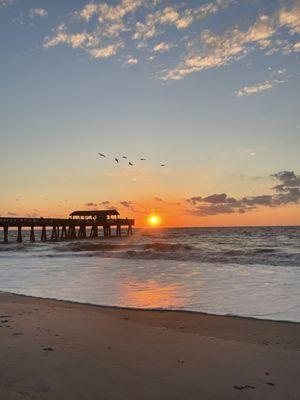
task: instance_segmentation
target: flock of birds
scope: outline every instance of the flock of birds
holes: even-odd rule
[[[105,158],[106,158],[106,155],[102,153],[98,153],[99,156]],[[115,157],[114,160],[117,163],[119,163],[119,158]],[[135,165],[130,161],[128,161],[128,165],[131,166]],[[140,161],[146,161],[146,158],[140,158]],[[128,160],[128,157],[126,156],[122,156],[122,158]],[[164,167],[167,165],[165,164],[160,164],[160,167]]]

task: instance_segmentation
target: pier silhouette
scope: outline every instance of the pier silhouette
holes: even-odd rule
[[[9,234],[9,228],[17,228],[17,242],[23,242],[22,228],[30,228],[30,233],[29,240],[34,243],[36,239],[36,233],[35,228],[41,228],[41,233],[40,240],[43,241],[51,240],[84,239],[88,237],[93,238],[99,237],[99,228],[103,228],[103,237],[108,238],[112,237],[112,228],[115,228],[115,237],[122,237],[122,227],[127,228],[126,234],[128,236],[133,234],[134,219],[123,218],[119,218],[119,212],[116,210],[95,210],[93,211],[75,211],[71,213],[69,218],[45,218],[41,217],[37,218],[7,217],[0,217],[0,225],[3,229],[4,237],[4,242],[8,242]],[[50,227],[51,237],[46,237]],[[90,228],[89,232],[87,228]]]

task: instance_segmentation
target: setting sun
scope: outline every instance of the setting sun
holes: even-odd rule
[[[160,216],[156,215],[157,214],[153,214],[148,217],[148,224],[152,226],[155,226],[160,224],[161,220]]]

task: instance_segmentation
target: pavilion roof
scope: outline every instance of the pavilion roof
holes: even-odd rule
[[[82,211],[74,211],[69,215],[72,216],[91,216],[89,217],[96,216],[103,217],[107,216],[111,216],[115,215],[118,216],[119,214],[120,213],[116,210],[84,210]]]

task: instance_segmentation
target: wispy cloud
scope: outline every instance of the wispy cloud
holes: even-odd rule
[[[15,0],[0,0],[0,8],[9,6],[13,4],[14,4]]]
[[[287,27],[290,31],[291,35],[292,34],[300,33],[300,4],[299,0],[295,0],[292,8],[288,8],[284,7],[280,9],[279,14],[279,23],[281,27]]]
[[[137,65],[139,62],[137,58],[133,57],[130,57],[126,60],[125,60],[124,64],[129,65]]]
[[[217,68],[227,65],[244,57],[256,49],[267,49],[266,54],[270,55],[272,51],[276,51],[281,48],[283,52],[289,53],[298,51],[298,47],[297,43],[293,44],[285,41],[272,41],[273,37],[280,33],[280,28],[288,28],[290,34],[300,33],[300,10],[299,3],[297,0],[294,7],[288,10],[285,8],[280,9],[279,12],[268,15],[264,14],[259,16],[253,25],[252,25],[245,31],[235,27],[226,31],[221,34],[216,34],[208,30],[203,30],[198,38],[190,40],[187,44],[186,51],[186,55],[175,68],[165,70],[161,76],[162,80],[178,80],[192,73],[206,69]]]
[[[223,8],[228,6],[234,0],[217,0],[204,6],[193,8],[189,8],[180,1],[176,1],[174,5],[163,6],[162,1],[152,0],[118,0],[114,6],[105,2],[95,2],[86,4],[83,8],[75,12],[69,20],[59,26],[54,30],[54,34],[45,38],[44,43],[45,48],[53,47],[62,44],[66,44],[72,47],[87,50],[93,58],[106,58],[117,54],[118,51],[126,47],[125,38],[129,34],[133,42],[139,41],[135,47],[141,49],[147,47],[146,41],[159,35],[163,34],[167,27],[174,27],[180,31],[186,29],[196,20],[202,19],[208,15],[214,13]],[[173,45],[163,41],[154,47],[154,51],[161,52],[169,50]],[[143,9],[144,15],[132,26],[130,16],[135,15],[139,9]],[[74,31],[76,23],[87,23],[87,30]]]
[[[300,31],[300,9],[299,0],[295,0],[284,6],[280,1],[277,10],[270,13],[258,13],[255,21],[242,28],[237,23],[222,31],[214,31],[210,29],[203,29],[199,22],[206,18],[212,18],[218,13],[223,12],[231,6],[240,7],[239,1],[231,0],[217,0],[209,2],[200,6],[179,0],[171,2],[164,2],[160,0],[116,0],[113,4],[100,1],[91,2],[75,12],[53,31],[51,35],[44,39],[44,47],[48,48],[66,44],[72,48],[86,51],[92,58],[101,59],[112,57],[120,54],[119,60],[121,64],[133,65],[140,64],[140,60],[151,61],[151,65],[155,65],[155,58],[150,54],[157,53],[163,53],[169,51],[174,45],[169,38],[176,32],[176,46],[181,50],[176,53],[175,64],[162,66],[160,61],[157,77],[163,81],[179,80],[195,72],[227,66],[247,56],[257,50],[268,56],[280,51],[284,55],[300,52],[300,42],[297,36]],[[269,89],[280,82],[272,79],[252,86],[248,86],[236,92],[238,96],[253,94]],[[135,58],[129,55],[135,53]]]
[[[105,206],[111,205],[109,204],[112,202],[109,201],[104,201],[99,204]]]
[[[253,50],[252,46],[262,40],[270,37],[275,33],[274,18],[266,15],[261,15],[253,25],[246,31],[242,31],[237,28],[230,29],[221,34],[215,34],[208,30],[203,30],[199,37],[188,42],[187,47],[187,56],[173,69],[167,70],[162,76],[162,80],[178,80],[194,72],[213,68],[217,68],[229,64],[246,56],[249,52]]]
[[[250,157],[252,157],[256,155],[256,152],[252,149],[245,149],[244,152],[245,153]]]
[[[84,205],[87,207],[96,207],[97,205],[98,204],[91,202],[89,202]]]
[[[137,212],[138,211],[135,207],[135,203],[131,201],[121,201],[120,204],[122,208],[129,210],[133,212]]]
[[[39,17],[43,18],[47,17],[48,13],[49,12],[45,9],[41,8],[31,8],[29,12],[29,14],[30,18]]]
[[[116,53],[117,55],[118,50],[123,47],[123,44],[121,43],[115,43],[117,44],[110,45],[100,48],[93,48],[90,52],[90,53],[92,57],[97,59],[102,58],[106,58],[114,56]]]
[[[246,86],[243,88],[235,92],[236,96],[240,97],[243,96],[247,96],[259,93],[268,90],[272,89],[275,86],[287,82],[284,80],[270,80],[272,81],[267,81],[250,86]]]
[[[155,52],[163,53],[168,51],[173,47],[175,46],[169,43],[163,42],[161,42],[159,43],[153,47],[152,51]]]

